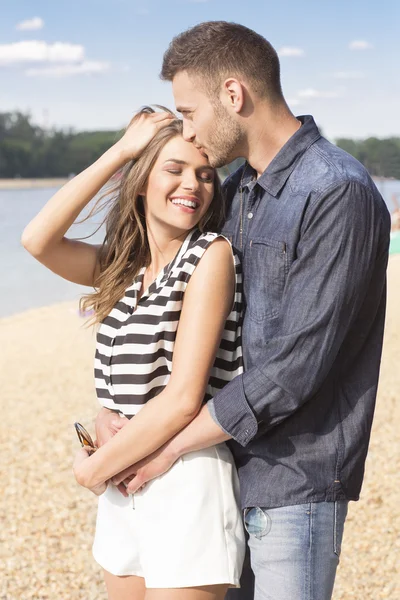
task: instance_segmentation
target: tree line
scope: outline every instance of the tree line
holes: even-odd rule
[[[41,178],[68,177],[81,171],[91,164],[118,139],[118,133],[114,131],[81,132],[77,133],[70,130],[46,130],[34,124],[30,116],[19,112],[0,113],[0,178]]]
[[[44,129],[33,123],[30,115],[19,112],[0,113],[0,178],[39,178],[68,177],[81,171],[91,164],[119,138],[122,132],[108,131],[75,132],[72,130]],[[400,178],[400,137],[381,139],[371,137],[364,140],[340,139],[336,140],[336,144],[359,160],[373,176]],[[222,175],[226,175],[232,168],[227,167],[222,170]]]

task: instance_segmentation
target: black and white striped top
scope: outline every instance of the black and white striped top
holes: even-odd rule
[[[115,306],[98,329],[95,359],[95,380],[97,396],[103,406],[120,412],[129,417],[137,413],[144,404],[163,390],[167,384],[171,374],[174,346],[185,290],[192,274],[205,251],[214,240],[221,236],[215,233],[202,233],[196,229],[189,233],[173,261],[166,266],[137,302],[137,295],[142,285],[145,268],[141,269],[131,286],[127,288],[125,295]],[[205,400],[209,399],[228,382],[243,371],[241,340],[242,286],[241,266],[237,255],[233,254],[236,276],[235,302],[227,319],[221,341],[206,390]]]

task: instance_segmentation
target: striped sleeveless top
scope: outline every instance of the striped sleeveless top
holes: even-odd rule
[[[142,285],[145,269],[141,269],[131,286],[126,289],[124,297],[118,302],[101,324],[97,334],[95,360],[95,381],[97,396],[102,406],[122,413],[128,417],[135,415],[146,402],[161,392],[167,384],[171,374],[174,345],[186,287],[199,261],[211,243],[221,235],[214,233],[201,233],[197,228],[189,233],[173,261],[164,268],[138,301],[137,297]],[[243,371],[241,339],[242,293],[242,275],[240,261],[233,252],[236,277],[234,305],[227,319],[220,344],[207,386],[204,402],[214,396],[218,390]]]

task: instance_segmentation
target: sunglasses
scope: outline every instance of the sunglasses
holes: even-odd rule
[[[89,455],[96,451],[96,447],[90,435],[84,427],[80,423],[76,422],[74,424],[77,435],[82,447],[86,449],[89,453]]]

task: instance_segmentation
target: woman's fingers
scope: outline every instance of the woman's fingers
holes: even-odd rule
[[[116,144],[121,150],[125,160],[137,159],[159,130],[171,123],[177,117],[167,112],[159,113],[142,113],[137,119],[132,122],[121,139]]]
[[[177,118],[176,116],[168,112],[155,112],[157,113],[152,113],[150,116],[153,118],[154,122],[160,122],[164,120],[168,121],[173,120]]]

